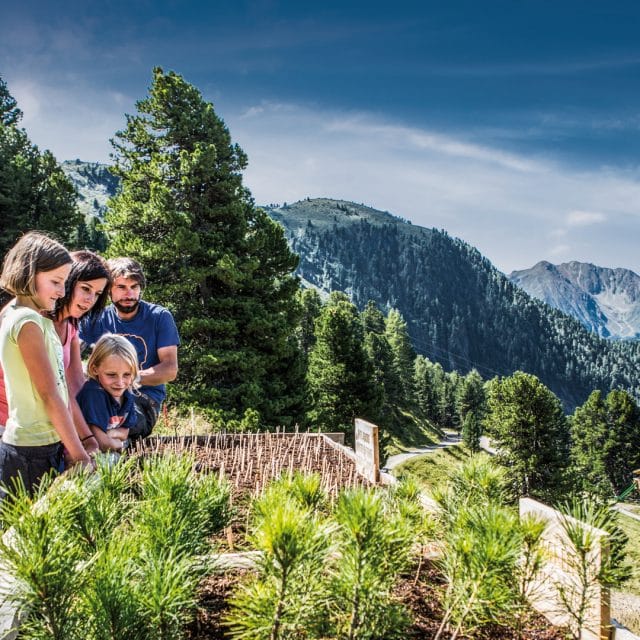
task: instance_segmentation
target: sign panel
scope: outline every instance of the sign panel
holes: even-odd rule
[[[379,460],[378,433],[379,427],[361,419],[355,419],[355,432],[354,436],[355,442],[356,466],[356,471],[372,483],[379,483],[379,471],[380,467]]]

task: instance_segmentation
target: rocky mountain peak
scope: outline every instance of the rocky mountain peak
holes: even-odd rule
[[[607,268],[587,263],[573,261],[556,265],[543,261],[526,270],[514,271],[509,275],[509,279],[532,296],[559,310],[576,317],[585,327],[603,337],[621,339],[640,339],[640,276],[631,270],[620,268]]]

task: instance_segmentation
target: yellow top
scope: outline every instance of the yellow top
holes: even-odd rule
[[[17,339],[22,328],[28,322],[34,322],[43,332],[46,353],[54,374],[58,391],[66,404],[68,404],[68,393],[64,371],[62,346],[51,320],[43,317],[36,311],[27,307],[19,306],[14,301],[7,308],[0,326],[0,362],[4,371],[5,385],[9,411],[3,441],[14,446],[43,446],[60,441],[60,437],[54,428],[47,414],[43,403],[33,384],[17,343]]]

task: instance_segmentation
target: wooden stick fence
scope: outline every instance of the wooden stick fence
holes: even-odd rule
[[[337,445],[323,434],[298,432],[276,431],[272,432],[244,434],[232,433],[217,433],[205,436],[174,436],[150,438],[136,446],[135,454],[144,456],[167,452],[178,454],[187,453],[194,456],[197,470],[219,473],[231,482],[237,493],[260,493],[272,479],[296,472],[320,474],[323,489],[334,497],[340,489],[365,485],[369,483],[357,473],[355,462],[346,448]]]

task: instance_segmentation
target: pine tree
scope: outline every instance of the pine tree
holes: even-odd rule
[[[298,290],[297,299],[301,309],[301,314],[299,324],[296,332],[298,337],[299,345],[302,352],[307,360],[310,353],[315,343],[315,322],[321,311],[322,303],[319,293],[316,289],[311,288]]]
[[[634,400],[627,392],[620,390],[613,390],[607,396],[606,401],[608,421],[608,432],[604,450],[604,461],[607,474],[616,494],[620,493],[632,482],[634,470],[640,467],[640,410]]]
[[[485,412],[486,398],[483,381],[478,372],[474,369],[462,379],[458,388],[456,399],[456,407],[460,423],[462,427],[462,437],[465,444],[471,451],[475,452],[479,450],[479,441],[482,434],[482,421]]]
[[[17,125],[21,119],[23,115],[21,111],[17,106],[17,102],[9,92],[6,82],[0,77],[0,124],[7,126]]]
[[[180,372],[178,383],[170,388],[176,398],[207,408],[221,409],[229,416],[238,416],[249,408],[257,409],[268,425],[293,422],[304,403],[304,386],[301,382],[299,351],[294,332],[300,310],[294,299],[299,284],[292,274],[298,259],[289,249],[282,228],[255,206],[249,192],[242,184],[242,171],[247,165],[246,155],[231,139],[228,129],[199,91],[176,73],[155,68],[148,97],[137,103],[137,115],[127,116],[127,127],[112,140],[115,149],[113,173],[121,179],[121,190],[110,202],[104,225],[111,241],[109,255],[129,255],[141,263],[149,279],[147,298],[168,307],[174,313],[183,342],[180,351]]]
[[[634,470],[640,466],[640,409],[628,393],[616,389],[603,398],[601,391],[594,391],[583,405],[577,408],[570,420],[572,439],[571,457],[575,488],[584,492],[595,493],[603,497],[612,498],[622,492],[632,481]]]
[[[378,388],[381,399],[379,413],[375,420],[378,425],[388,428],[392,426],[394,413],[397,409],[397,398],[402,397],[402,386],[395,362],[393,352],[386,335],[385,318],[382,312],[373,301],[369,301],[360,316],[364,332],[364,345],[366,353],[373,368],[374,376],[374,381]]]
[[[415,361],[414,368],[414,385],[416,392],[416,398],[418,405],[420,411],[424,417],[435,425],[441,425],[440,406],[440,400],[445,374],[440,363],[434,363],[422,355],[418,355]]]
[[[511,376],[500,379],[496,378],[488,384],[488,414],[485,420],[486,429],[490,434],[498,451],[498,460],[509,469],[515,493],[520,496],[527,495],[548,499],[563,496],[569,452],[569,429],[559,399],[533,375],[517,371]]]
[[[342,292],[334,292],[324,306],[316,322],[316,343],[310,355],[308,378],[313,407],[308,414],[313,425],[326,430],[341,430],[348,434],[352,433],[355,417],[375,420],[380,404],[379,388],[375,384],[373,367],[365,352],[362,325],[356,308]]]
[[[479,415],[471,411],[467,413],[462,421],[461,434],[463,443],[471,452],[475,453],[480,450],[480,439],[482,435],[482,421]]]
[[[415,354],[408,331],[407,324],[398,309],[391,309],[386,319],[385,326],[385,334],[392,351],[395,370],[401,386],[401,395],[391,399],[397,404],[404,406],[412,405],[414,401],[413,379]]]
[[[571,457],[573,481],[573,488],[579,493],[584,491],[610,497],[614,494],[607,474],[604,458],[605,443],[607,439],[608,423],[607,408],[601,392],[596,389],[589,397],[584,404],[576,409],[570,420],[572,440]]]
[[[369,333],[374,333],[382,336],[385,332],[385,319],[384,315],[373,300],[369,300],[360,315],[365,335]]]
[[[460,422],[456,408],[456,401],[458,386],[460,383],[461,378],[457,371],[453,371],[444,373],[440,388],[439,401],[439,419],[441,427],[446,428],[460,428]]]
[[[2,223],[0,230],[0,256],[4,254],[15,242],[19,235],[29,230],[36,229],[53,234],[70,248],[76,247],[76,234],[78,226],[82,224],[82,217],[77,208],[75,189],[49,151],[40,152],[37,146],[31,143],[24,129],[18,126],[23,115],[9,91],[6,84],[0,77],[0,219]]]

